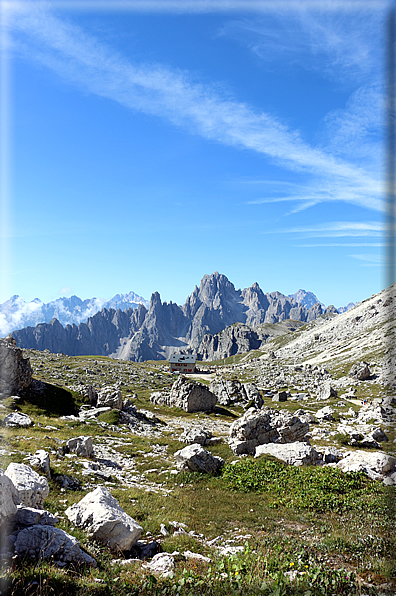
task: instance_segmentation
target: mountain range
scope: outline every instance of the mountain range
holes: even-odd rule
[[[43,302],[38,298],[26,303],[20,296],[15,295],[0,305],[0,336],[4,336],[18,329],[29,326],[35,326],[40,323],[48,323],[55,317],[62,325],[77,324],[84,322],[103,308],[110,309],[119,309],[136,308],[140,303],[148,308],[149,302],[133,292],[125,294],[117,294],[108,300],[100,298],[82,299],[74,295],[68,298],[62,297],[48,303]]]
[[[137,306],[124,309],[104,308],[83,322],[63,325],[56,317],[49,322],[27,327],[11,333],[20,347],[61,352],[70,355],[86,355],[91,354],[104,355],[127,360],[140,361],[154,359],[166,359],[175,351],[195,351],[201,358],[200,345],[206,334],[214,335],[237,323],[243,324],[252,329],[263,324],[274,324],[289,319],[302,322],[312,321],[325,312],[337,314],[337,310],[333,305],[324,310],[318,301],[308,308],[291,296],[285,296],[279,292],[263,293],[257,283],[243,290],[237,290],[224,274],[215,273],[204,276],[182,307],[172,302],[162,302],[158,292],[154,293],[147,308],[142,300]]]

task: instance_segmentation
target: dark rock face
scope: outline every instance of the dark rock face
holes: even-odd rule
[[[6,339],[0,339],[0,393],[7,396],[17,394],[22,389],[28,388],[32,381],[32,370],[29,359],[23,357],[23,353],[21,349],[16,347],[16,340],[9,335]]]
[[[200,284],[187,299],[183,307],[171,302],[163,304],[157,291],[152,295],[148,311],[142,303],[135,309],[122,310],[104,309],[88,319],[86,323],[62,326],[57,320],[13,332],[19,346],[41,350],[48,349],[52,352],[62,352],[69,355],[81,355],[94,354],[112,356],[122,359],[140,361],[151,359],[166,359],[175,351],[188,349],[198,351],[203,359],[211,358],[214,353],[224,357],[257,348],[268,338],[264,331],[251,330],[252,326],[273,324],[290,319],[303,322],[313,319],[323,313],[322,308],[318,302],[308,310],[293,299],[277,292],[264,294],[256,282],[245,290],[236,290],[233,284],[223,275],[216,272],[211,275],[205,275]],[[204,338],[207,334],[214,335],[235,324],[223,337],[215,339]],[[216,348],[213,344],[221,339],[220,344]]]

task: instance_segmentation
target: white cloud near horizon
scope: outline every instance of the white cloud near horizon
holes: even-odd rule
[[[116,102],[130,109],[160,118],[211,141],[252,151],[263,155],[290,171],[305,172],[315,177],[310,186],[311,197],[292,196],[283,200],[297,200],[303,203],[293,211],[304,209],[326,200],[343,201],[378,211],[385,211],[385,203],[382,198],[383,190],[380,180],[361,166],[339,157],[320,147],[312,146],[304,140],[298,130],[292,130],[277,117],[257,110],[235,99],[219,89],[196,80],[190,73],[157,64],[144,64],[134,65],[127,59],[103,44],[66,18],[61,19],[50,12],[47,4],[32,2],[10,12],[8,22],[13,41],[11,49],[22,54],[25,58],[45,66],[72,85],[89,92]]]

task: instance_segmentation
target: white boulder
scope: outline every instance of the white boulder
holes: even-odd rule
[[[49,495],[49,486],[46,478],[36,473],[31,467],[24,464],[10,463],[5,472],[5,475],[9,477],[17,490],[21,503],[28,507],[42,509],[44,499]]]
[[[260,455],[267,454],[271,455],[288,464],[297,466],[306,465],[313,465],[318,463],[321,458],[320,454],[311,446],[305,443],[298,442],[283,444],[277,443],[273,443],[257,446],[255,450],[255,457],[259,457]]]
[[[381,452],[352,451],[346,453],[348,454],[335,465],[344,472],[359,471],[363,471],[371,478],[377,480],[384,480],[389,477],[391,477],[396,471],[396,457],[391,456]]]
[[[142,527],[122,509],[117,501],[105,487],[99,487],[86,495],[82,500],[68,508],[65,512],[68,518],[74,525],[83,529],[94,539],[105,544],[111,549],[115,551],[125,551],[131,549],[136,543],[139,538],[142,531]]]
[[[33,425],[33,422],[29,416],[23,413],[17,412],[12,412],[5,417],[4,420],[5,425],[9,427],[19,427],[26,428]]]
[[[49,453],[42,449],[36,451],[34,455],[29,458],[29,462],[31,466],[35,468],[40,472],[48,477],[52,476],[51,475],[50,470],[50,462]]]
[[[153,573],[160,576],[165,577],[171,576],[175,567],[175,563],[173,554],[163,552],[155,555],[150,562],[143,565],[143,567],[147,568]]]
[[[206,450],[199,444],[192,444],[176,452],[174,455],[177,465],[181,469],[188,469],[196,472],[213,473],[219,470],[224,464],[224,460],[217,456],[213,456],[210,452]]]
[[[331,407],[329,406],[325,406],[316,412],[316,418],[321,421],[334,421],[333,414],[335,410]]]
[[[18,493],[11,479],[0,469],[0,527],[3,523],[3,522],[12,516],[17,512],[17,505],[20,501]]]

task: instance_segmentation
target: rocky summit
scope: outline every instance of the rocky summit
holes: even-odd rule
[[[136,362],[97,355],[76,356],[17,347],[12,337],[1,341],[0,370],[4,370],[0,408],[2,469],[0,473],[1,592],[13,594],[140,594],[222,595],[321,594],[333,594],[383,596],[395,595],[396,587],[391,556],[395,546],[393,507],[396,483],[394,302],[395,286],[340,314],[326,313],[311,321],[247,322],[240,324],[269,336],[253,349],[245,342],[246,352],[233,354],[218,362],[199,362],[199,370],[186,376],[171,373],[165,361]],[[208,286],[200,297],[214,304],[218,290]],[[226,283],[228,304],[232,304],[237,291]],[[162,307],[156,297],[152,309],[159,317]],[[189,307],[192,314],[196,308],[199,291]]]
[[[26,327],[12,333],[19,347],[60,352],[70,355],[84,355],[91,354],[104,355],[126,360],[139,361],[154,359],[167,359],[174,351],[187,350],[196,352],[200,359],[213,359],[216,352],[222,357],[254,349],[259,346],[270,337],[280,333],[280,329],[273,331],[269,326],[293,319],[293,326],[314,320],[326,312],[318,301],[308,308],[291,296],[286,296],[278,292],[264,293],[256,283],[244,290],[236,289],[226,276],[216,272],[204,276],[199,287],[196,287],[183,306],[170,302],[162,302],[158,291],[152,295],[148,308],[141,302],[134,308],[121,309],[105,308],[83,323],[63,326],[56,317],[48,323],[41,323],[33,327]],[[236,324],[235,328],[220,338],[220,346],[211,337]],[[337,313],[335,307],[330,307],[329,313]],[[283,328],[285,332],[291,329]]]

